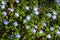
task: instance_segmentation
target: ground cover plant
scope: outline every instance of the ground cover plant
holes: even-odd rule
[[[60,40],[60,0],[0,0],[0,40]]]

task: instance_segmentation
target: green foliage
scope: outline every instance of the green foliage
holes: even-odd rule
[[[56,29],[57,31],[60,25],[60,6],[53,0],[19,0],[19,3],[16,2],[16,0],[3,0],[7,3],[6,4],[2,4],[2,0],[0,0],[0,5],[5,5],[5,7],[3,10],[0,6],[1,10],[0,8],[0,40],[59,40],[60,39],[60,35],[59,37],[60,33],[58,36],[56,33]],[[55,20],[51,17],[50,19],[47,15],[49,12],[53,17],[53,11],[56,11],[57,15],[56,19]],[[35,12],[34,9],[35,5],[38,9],[38,15],[35,15],[34,12]],[[30,20],[27,20],[25,24],[23,20],[27,18],[26,17],[28,14],[30,16]],[[10,23],[7,25],[5,25],[2,20],[5,19]],[[16,38],[16,35],[17,33],[21,35],[21,37],[19,38],[20,39]],[[46,38],[47,34],[51,34],[51,38]],[[55,29],[51,31],[50,28],[50,26],[53,26]],[[4,17],[3,11],[6,11],[7,15],[5,16]],[[14,26],[14,22],[16,21],[18,25],[19,26]],[[26,29],[26,25],[30,25],[30,28],[28,29]],[[34,33],[32,33],[32,30],[33,28],[37,31]],[[16,17],[15,13],[19,13],[19,17]],[[26,6],[29,6],[29,10],[26,10]],[[15,9],[14,10],[12,13],[10,9],[11,8]],[[11,37],[14,39],[11,39],[10,36],[11,34],[15,36]],[[42,23],[46,22],[46,26],[42,26],[45,25]],[[34,27],[36,24],[38,28],[34,28]],[[40,30],[43,30],[43,33],[40,33]],[[15,25],[16,25],[16,24],[15,23]]]

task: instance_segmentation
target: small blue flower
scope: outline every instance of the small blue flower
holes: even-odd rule
[[[37,29],[38,26],[37,25],[33,25],[35,26],[33,27]]]
[[[2,13],[5,17],[7,14],[4,10]]]
[[[16,3],[19,3],[20,1],[21,0],[16,0]]]
[[[43,30],[40,30],[41,35],[43,32],[44,34]]]
[[[60,31],[58,29],[56,32],[57,35],[60,35]]]
[[[1,5],[1,9],[5,9],[5,5]]]
[[[6,25],[10,24],[9,23],[8,21],[4,19],[4,20],[1,21]]]
[[[5,5],[6,3],[6,2],[2,0],[2,4]]]
[[[19,17],[19,13],[15,13],[15,16],[18,17]]]
[[[50,29],[51,31],[55,29],[54,27],[50,27]]]
[[[29,10],[29,6],[24,7],[27,9],[25,10]]]
[[[43,22],[42,24],[43,26],[47,26],[46,22]]]
[[[15,22],[13,24],[15,27],[19,25],[17,24],[19,23]]]
[[[36,6],[34,6],[34,11],[38,11],[38,7]]]
[[[26,29],[29,29],[31,27],[28,25],[26,25]]]
[[[51,35],[49,34],[45,37],[50,39],[51,37]]]
[[[40,13],[38,11],[34,11],[34,13],[32,14],[38,15]]]
[[[27,21],[28,20],[24,19],[23,22],[26,23]]]
[[[15,10],[12,8],[8,9],[12,12]]]
[[[29,15],[27,15],[26,18],[26,20],[30,20],[31,16]]]
[[[57,2],[60,7],[60,0],[55,0],[55,2]]]
[[[32,32],[33,33],[37,32],[36,31],[33,27]]]
[[[16,38],[20,39],[21,35],[17,34],[16,33]]]
[[[57,16],[56,15],[52,15],[52,19],[55,20]]]
[[[50,19],[52,15],[49,13],[47,15]]]
[[[53,11],[53,15],[57,15],[57,13],[54,9]]]

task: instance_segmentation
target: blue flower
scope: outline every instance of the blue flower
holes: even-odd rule
[[[50,27],[50,29],[51,31],[55,29],[54,27]]]
[[[45,37],[50,39],[51,37],[51,35],[49,34]]]
[[[4,10],[2,13],[5,17],[7,14]]]
[[[14,11],[14,8],[12,8],[8,9],[12,12]]]
[[[34,13],[32,14],[38,15],[40,13],[38,11],[34,11]]]
[[[27,21],[28,20],[24,19],[23,22],[26,23]]]
[[[30,27],[30,25],[26,25],[26,29],[29,29]]]
[[[16,3],[19,3],[21,1],[17,0],[16,1]]]
[[[47,26],[46,22],[44,22],[43,21],[42,26]]]
[[[36,31],[33,27],[32,32],[33,33],[37,32]]]
[[[57,13],[54,9],[53,11],[53,15],[57,15]]]
[[[57,35],[60,35],[60,31],[58,29],[56,32]]]
[[[16,38],[18,38],[18,40],[21,36],[22,35],[16,34]]]
[[[1,9],[5,9],[5,5],[1,5]]]
[[[4,19],[4,20],[1,21],[6,25],[10,24],[9,23],[8,21]]]
[[[2,4],[5,5],[7,3],[3,0],[2,0]]]
[[[60,0],[55,0],[55,2],[57,2],[60,7]]]
[[[44,34],[43,30],[40,30],[41,35],[43,32]]]
[[[31,16],[29,15],[27,15],[26,18],[26,20],[30,20]]]
[[[29,10],[29,6],[24,7],[27,9],[25,10]]]
[[[15,13],[15,16],[18,17],[19,17],[19,13]]]
[[[36,6],[34,6],[34,11],[38,11],[38,7]]]
[[[37,25],[33,25],[35,26],[33,27],[37,29],[39,27]]]
[[[19,23],[15,22],[13,24],[15,27],[19,25],[17,24]]]
[[[46,15],[50,18],[52,15],[49,13]]]
[[[55,20],[57,16],[56,15],[52,15],[52,19]]]

